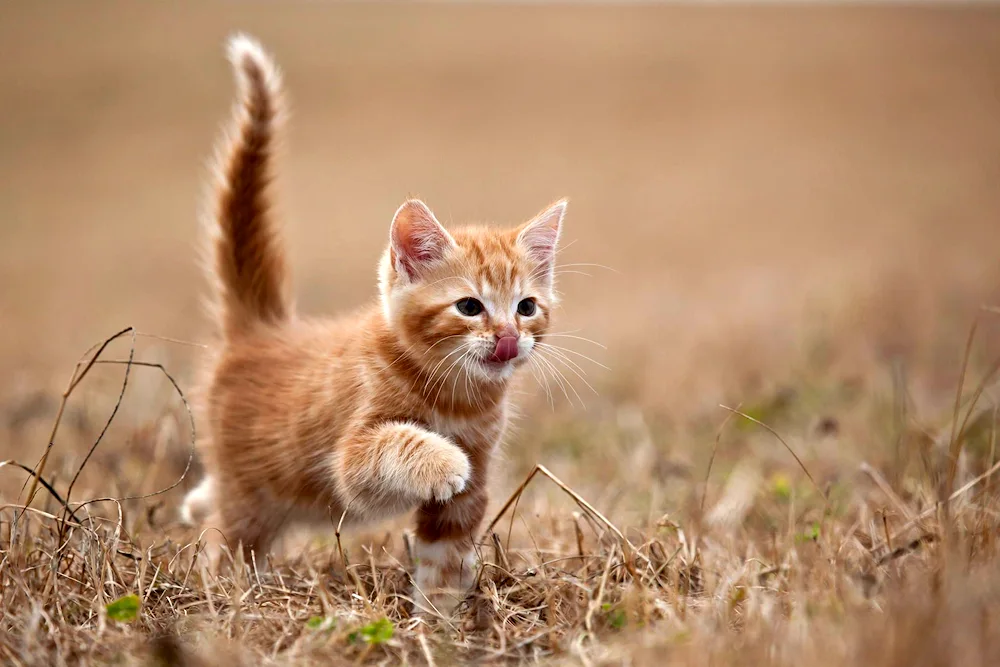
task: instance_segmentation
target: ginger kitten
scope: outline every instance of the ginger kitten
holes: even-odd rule
[[[240,35],[229,42],[229,55],[239,80],[240,96],[231,129],[219,153],[211,269],[217,284],[216,314],[223,341],[206,369],[199,405],[205,438],[201,448],[208,475],[184,500],[184,517],[221,530],[227,542],[261,554],[290,522],[314,520],[367,524],[416,508],[416,604],[429,595],[434,606],[448,605],[447,589],[464,592],[475,576],[473,540],[487,505],[487,471],[508,419],[508,387],[515,371],[528,362],[547,331],[555,299],[553,289],[555,252],[566,204],[562,200],[514,230],[468,227],[447,232],[424,203],[410,199],[396,211],[379,269],[380,303],[341,318],[315,321],[296,316],[290,299],[285,255],[269,210],[268,191],[274,134],[281,117],[282,93],[278,69],[256,42]]]

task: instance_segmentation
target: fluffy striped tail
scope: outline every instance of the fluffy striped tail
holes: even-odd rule
[[[274,136],[283,115],[280,73],[271,59],[256,41],[244,35],[238,35],[229,40],[228,51],[239,86],[239,97],[229,129],[217,151],[216,162],[210,270],[216,281],[215,316],[225,337],[231,339],[260,324],[273,324],[289,318],[292,308],[288,294],[288,280],[285,253],[272,220],[269,192]]]

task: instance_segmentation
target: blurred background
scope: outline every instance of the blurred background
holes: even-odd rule
[[[895,367],[906,367],[913,400],[933,407],[952,400],[966,334],[982,304],[997,304],[1000,272],[1000,11],[992,7],[686,6],[508,3],[21,2],[0,5],[0,388],[18,398],[30,386],[58,392],[84,349],[127,325],[162,336],[203,342],[211,332],[199,306],[206,289],[195,252],[207,161],[235,92],[223,44],[233,31],[248,31],[262,40],[284,69],[293,112],[279,169],[278,191],[302,310],[329,313],[364,303],[375,296],[375,269],[393,211],[409,194],[424,197],[445,223],[520,223],[558,197],[570,198],[562,261],[579,265],[560,277],[564,298],[557,328],[603,343],[605,350],[577,340],[573,348],[611,369],[580,359],[599,397],[568,372],[585,405],[626,404],[677,422],[724,419],[716,403],[774,395],[806,376],[887,387]],[[200,352],[193,348],[145,340],[139,357],[164,359],[186,388]],[[557,413],[583,418],[555,386]],[[543,460],[546,452],[531,443],[523,456]],[[526,405],[548,408],[531,387]],[[136,399],[123,413],[154,409]]]

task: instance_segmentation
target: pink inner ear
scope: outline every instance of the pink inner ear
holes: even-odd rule
[[[436,260],[442,258],[444,248],[443,239],[430,230],[411,229],[411,235],[399,238],[398,249],[408,262],[420,263]]]
[[[411,278],[416,277],[422,267],[441,259],[447,249],[454,243],[450,236],[438,222],[431,211],[423,203],[416,200],[412,200],[405,203],[397,212],[393,222],[391,234],[391,247],[400,268]]]
[[[531,255],[540,261],[546,261],[552,258],[555,253],[555,243],[554,234],[551,239],[542,238],[538,239],[533,239],[528,248]]]
[[[562,217],[565,210],[565,203],[561,202],[544,212],[535,219],[526,225],[518,237],[518,241],[526,251],[534,260],[544,264],[554,263],[555,251],[558,240]]]

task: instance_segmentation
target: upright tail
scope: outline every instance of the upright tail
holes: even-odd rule
[[[214,218],[211,223],[210,271],[216,282],[214,305],[215,316],[225,337],[231,339],[261,323],[276,323],[288,318],[292,309],[288,293],[288,274],[285,254],[272,219],[269,192],[275,133],[284,115],[280,73],[272,60],[254,39],[238,34],[228,43],[228,54],[235,71],[239,87],[239,98],[228,130],[217,151],[213,196]]]

